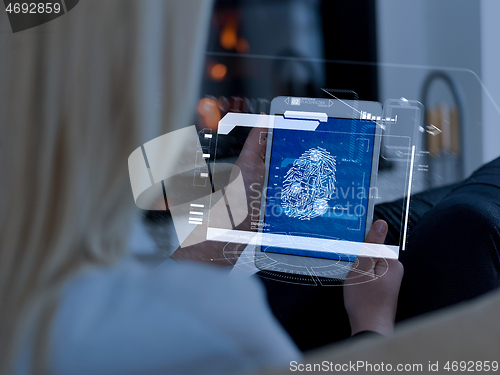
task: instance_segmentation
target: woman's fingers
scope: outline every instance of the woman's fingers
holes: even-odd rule
[[[378,244],[384,244],[386,236],[388,231],[388,227],[387,223],[383,220],[377,220],[371,227],[369,232],[366,237],[365,242],[369,243]]]

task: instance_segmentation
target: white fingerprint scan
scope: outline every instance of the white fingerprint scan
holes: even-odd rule
[[[329,210],[328,201],[332,198],[335,191],[336,177],[336,157],[331,155],[328,151],[320,147],[316,147],[305,151],[293,164],[286,174],[283,183],[283,189],[281,195],[281,205],[286,215],[290,217],[302,220],[309,220],[324,214]]]

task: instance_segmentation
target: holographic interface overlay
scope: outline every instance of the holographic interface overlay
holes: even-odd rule
[[[378,186],[372,182],[373,151],[375,144],[380,143],[380,156],[395,159],[406,166],[408,180],[402,183],[401,197],[411,190],[412,136],[404,133],[393,135],[395,126],[387,126],[389,120],[364,110],[362,104],[355,110],[338,101],[323,98],[334,106],[347,106],[347,110],[334,116],[318,111],[285,111],[278,115],[261,115],[229,113],[220,121],[218,132],[214,133],[209,129],[198,130],[192,126],[163,135],[148,142],[134,151],[129,158],[129,168],[132,191],[137,206],[143,210],[170,211],[181,248],[210,240],[241,245],[252,249],[252,262],[260,269],[279,269],[284,272],[336,279],[344,278],[356,256],[363,255],[397,259],[399,247],[362,243],[370,224],[370,200],[376,204]],[[247,178],[236,163],[238,156],[217,160],[218,147],[237,135],[241,138],[241,128],[247,132],[254,127],[260,128],[260,144],[266,143],[266,169],[263,183]],[[223,254],[236,262],[241,251],[232,253],[229,249]],[[401,207],[403,216],[410,208]],[[399,103],[395,100],[391,107],[396,108]],[[366,163],[363,168],[361,153]],[[359,113],[355,119],[351,113]],[[364,172],[364,178],[358,177]]]
[[[280,272],[302,273],[292,269],[312,259],[321,267],[329,266],[332,262],[353,261],[358,255],[397,258],[402,244],[395,246],[368,244],[363,242],[371,223],[373,207],[378,197],[376,179],[379,149],[395,150],[396,155],[384,152],[386,156],[396,158],[406,166],[406,181],[401,182],[401,196],[405,196],[410,186],[410,172],[412,160],[412,137],[415,133],[415,122],[410,126],[410,130],[393,134],[397,122],[384,115],[380,106],[372,103],[324,99],[277,97],[274,101],[283,101],[283,107],[274,115],[229,113],[220,121],[217,136],[217,144],[227,144],[229,139],[240,135],[246,129],[256,127],[261,129],[261,141],[267,137],[265,183],[244,181],[249,183],[247,198],[251,219],[249,229],[214,223],[211,212],[208,218],[207,239],[251,245],[255,249],[256,263],[260,269],[267,268],[266,264],[278,262],[287,266]],[[217,162],[212,177],[214,181],[218,181]],[[301,101],[310,105],[305,112],[300,105]],[[410,208],[401,206],[402,216]]]
[[[328,151],[321,147],[316,147],[305,151],[293,164],[284,177],[281,192],[281,205],[286,216],[303,220],[309,220],[318,216],[325,214],[328,209],[328,199],[332,197],[335,191],[336,156],[332,156]]]
[[[235,164],[219,163],[217,168],[219,178],[215,184],[211,179],[209,170],[214,169],[213,163],[209,163],[212,132],[206,129],[198,131],[194,125],[155,138],[133,151],[128,160],[131,185],[136,205],[143,210],[170,211],[181,248],[206,241],[206,217],[210,206],[214,225],[229,226],[238,226],[248,217],[248,209],[246,205],[237,203],[246,201],[245,187],[240,170]]]

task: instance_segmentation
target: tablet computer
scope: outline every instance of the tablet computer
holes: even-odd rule
[[[255,263],[258,268],[267,270],[271,267],[278,272],[297,273],[301,270],[354,261],[359,251],[359,243],[363,242],[372,222],[380,146],[382,105],[376,102],[314,98],[278,97],[271,102],[271,113],[274,117],[274,125],[268,129],[265,164],[266,168],[258,226],[262,241],[255,251]]]

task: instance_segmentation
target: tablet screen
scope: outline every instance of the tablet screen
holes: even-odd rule
[[[365,235],[369,197],[377,193],[370,189],[376,124],[372,121],[355,119],[329,118],[326,122],[321,122],[315,131],[280,129],[273,129],[271,153],[267,185],[263,232],[283,235],[363,242]],[[335,259],[345,258],[337,253],[318,252],[294,248],[263,246],[262,251],[286,254]]]

